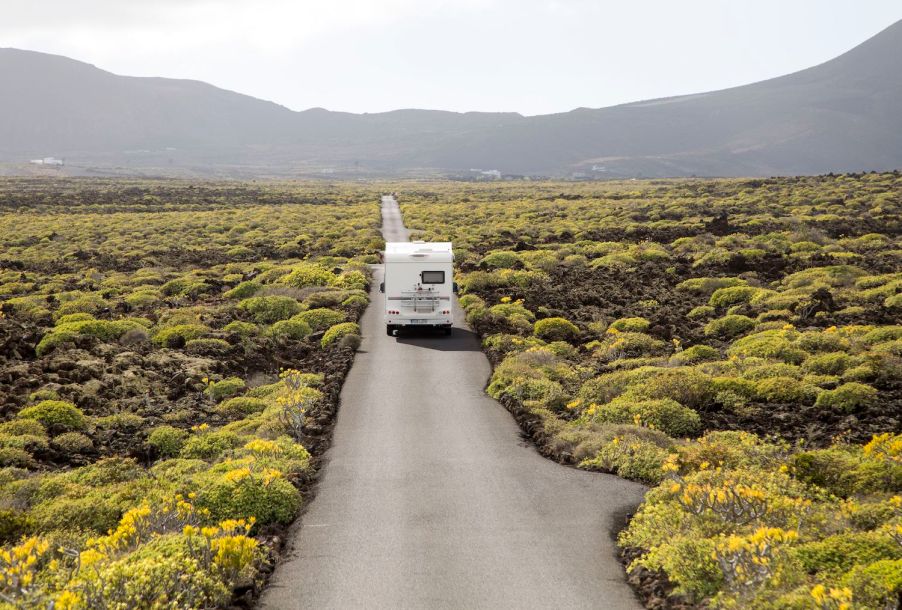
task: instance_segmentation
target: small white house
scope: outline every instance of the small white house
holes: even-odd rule
[[[64,166],[65,162],[63,159],[59,159],[54,157],[47,157],[40,159],[35,159],[30,161],[31,164],[47,166],[54,166],[59,167]]]
[[[453,297],[456,287],[453,278],[453,255],[451,242],[388,242],[384,255],[384,280],[380,287],[385,296],[385,317],[387,334],[391,336],[400,329],[414,327],[439,328],[450,335],[453,322]]]

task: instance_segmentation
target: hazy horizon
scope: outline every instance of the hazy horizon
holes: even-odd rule
[[[171,0],[121,3],[114,0],[46,1],[38,5],[22,0],[11,0],[0,23],[0,45],[62,55],[123,75],[194,79],[300,110],[316,107],[360,113],[413,108],[458,111],[518,112],[527,115],[561,112],[580,107],[598,108],[641,100],[715,90],[776,77],[827,61],[902,19],[902,5],[895,1],[873,0],[863,12],[858,2],[801,0],[788,6],[775,0],[726,2],[703,0],[678,5],[662,0],[621,3],[584,0],[556,1],[471,0],[416,2],[412,0],[336,0],[327,4],[268,0],[251,6],[232,0]]]

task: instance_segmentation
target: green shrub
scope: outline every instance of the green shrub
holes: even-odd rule
[[[579,333],[579,329],[573,324],[564,318],[556,317],[552,317],[536,321],[534,325],[534,334],[538,337],[546,341],[566,341],[574,339]]]
[[[793,553],[806,571],[811,574],[823,574],[829,577],[837,577],[850,570],[856,565],[867,564],[882,560],[895,560],[902,559],[902,545],[897,544],[890,536],[877,532],[845,532],[819,540],[799,545]]]
[[[73,342],[78,336],[89,336],[97,338],[103,341],[108,341],[119,338],[126,333],[133,330],[145,331],[144,326],[134,320],[125,319],[112,321],[106,320],[95,320],[91,319],[74,322],[59,324],[41,339],[36,348],[37,355],[42,356],[61,344]]]
[[[614,360],[622,358],[632,358],[644,356],[660,355],[665,352],[667,346],[664,342],[643,333],[625,332],[619,332],[615,334],[608,334],[597,346],[595,350],[595,356],[607,360]]]
[[[289,475],[299,474],[309,469],[311,456],[305,448],[285,434],[271,440],[260,438],[255,438],[247,442],[238,452],[238,456],[253,456],[256,464],[262,467],[275,469]]]
[[[311,327],[305,322],[296,318],[280,321],[273,324],[268,331],[271,336],[278,338],[282,338],[296,340],[300,340],[312,333]]]
[[[682,472],[697,472],[707,468],[736,469],[771,470],[783,464],[788,448],[784,443],[764,441],[755,434],[741,431],[710,431],[695,442],[677,445],[677,462]]]
[[[136,291],[124,297],[124,302],[130,307],[134,309],[149,309],[157,307],[161,301],[158,291],[140,290],[141,291]]]
[[[729,339],[747,332],[755,327],[755,321],[748,317],[743,315],[729,315],[712,320],[706,324],[704,331],[706,335],[719,337]]]
[[[720,352],[715,348],[705,345],[695,345],[674,354],[670,359],[670,364],[681,365],[689,365],[701,362],[718,361],[721,357]]]
[[[217,338],[199,338],[187,341],[185,345],[185,350],[190,353],[195,354],[207,354],[217,355],[227,353],[232,346],[227,341]]]
[[[57,309],[55,314],[57,318],[71,314],[84,313],[93,314],[109,307],[111,305],[98,294],[85,294],[74,299],[62,302]]]
[[[853,412],[874,404],[878,395],[877,390],[870,386],[856,382],[847,382],[832,390],[826,390],[819,395],[815,403],[817,407],[834,409],[846,412]]]
[[[32,509],[31,515],[34,520],[36,529],[40,531],[65,530],[73,529],[104,534],[116,526],[124,510],[118,500],[101,491],[94,491],[78,497],[65,497],[55,498],[39,504]]]
[[[368,278],[366,274],[359,270],[344,271],[341,275],[338,276],[337,286],[338,285],[347,289],[358,290],[362,290],[366,288],[368,283]]]
[[[101,599],[104,608],[212,608],[227,605],[231,594],[229,578],[219,570],[211,569],[203,558],[203,546],[195,542],[189,544],[189,538],[181,534],[163,534],[155,536],[131,553],[120,554],[113,559],[93,565],[91,571],[83,570],[79,578],[80,586],[92,593],[93,599]],[[228,556],[235,556],[236,552],[223,551]]]
[[[864,270],[850,265],[833,265],[831,266],[809,268],[786,276],[781,283],[788,288],[798,288],[823,284],[830,286],[851,286],[859,278],[868,274]]]
[[[467,292],[473,292],[509,287],[512,283],[511,278],[496,272],[474,271],[461,276],[457,280],[462,291]]]
[[[653,427],[675,437],[686,436],[696,433],[701,428],[701,421],[697,412],[680,404],[674,400],[668,398],[655,400],[635,400],[622,396],[605,405],[599,406],[594,417],[596,421],[619,424],[634,424]]]
[[[234,333],[243,337],[253,336],[257,333],[258,329],[257,325],[247,322],[235,320],[226,325],[223,329],[226,332]]]
[[[777,310],[771,310],[763,312],[756,317],[756,322],[760,323],[775,322],[785,322],[793,317],[793,313],[787,309],[779,309]]]
[[[806,359],[802,366],[803,369],[814,373],[828,375],[842,375],[849,367],[851,363],[851,358],[844,352],[833,352],[811,356]]]
[[[236,395],[245,389],[245,383],[241,378],[235,377],[229,377],[222,380],[214,382],[210,382],[204,392],[208,396],[217,402],[229,397]]]
[[[902,339],[902,325],[895,325],[891,326],[882,326],[869,331],[862,336],[862,341],[868,345],[874,345],[890,341]]]
[[[902,594],[902,559],[885,559],[866,565],[856,565],[843,579],[842,584],[851,588],[853,592],[853,598],[861,608],[867,608],[884,609],[898,607],[899,601]]]
[[[809,403],[815,400],[817,393],[816,388],[791,377],[776,376],[764,378],[756,383],[756,394],[760,400],[775,403]]]
[[[68,432],[59,435],[52,440],[52,445],[58,450],[66,454],[80,454],[89,452],[93,450],[93,443],[89,437],[79,432]]]
[[[179,457],[189,459],[194,458],[210,460],[219,458],[228,451],[240,446],[242,440],[236,433],[219,430],[217,431],[202,431],[189,437],[179,452]]]
[[[485,307],[485,300],[474,294],[467,294],[459,297],[459,303],[462,308],[467,311],[474,309],[481,309]]]
[[[605,444],[593,458],[585,460],[579,463],[580,468],[614,473],[621,477],[649,484],[659,484],[664,474],[662,467],[670,452],[666,449],[653,442],[635,435],[627,434],[615,438]]]
[[[804,373],[801,367],[796,365],[779,362],[766,362],[768,363],[754,365],[746,369],[742,374],[745,379],[758,380],[774,377],[789,377],[795,379],[801,379]]]
[[[348,297],[340,303],[344,307],[364,307],[368,305],[369,301],[368,297],[364,295],[355,294]]]
[[[46,434],[42,433],[40,434],[29,434],[13,435],[4,433],[0,433],[0,447],[8,447],[22,449],[30,453],[38,451],[46,451],[49,447]]]
[[[703,319],[708,318],[716,314],[716,309],[710,306],[706,305],[702,305],[693,308],[687,313],[687,317],[692,320]]]
[[[209,463],[201,459],[195,459],[172,458],[162,460],[151,466],[150,471],[153,477],[160,480],[183,481],[194,475],[206,472],[210,467]]]
[[[568,342],[562,341],[552,341],[544,346],[545,348],[553,353],[560,358],[575,361],[579,360],[579,350]]]
[[[93,315],[89,313],[73,313],[71,314],[63,315],[56,318],[56,325],[70,324],[76,322],[81,322],[95,319]]]
[[[305,323],[315,332],[323,331],[334,325],[342,323],[346,320],[346,316],[343,312],[325,308],[315,308],[302,312],[291,319]]]
[[[264,398],[272,395],[281,389],[282,387],[281,383],[276,382],[276,383],[262,385],[249,389],[246,396],[254,398]],[[319,378],[322,382],[322,376],[311,374],[312,375]],[[310,383],[308,385],[312,386],[318,384]]]
[[[713,539],[695,536],[676,536],[665,540],[637,563],[653,570],[662,570],[675,585],[675,593],[685,595],[691,600],[700,600],[714,595],[722,588],[724,577],[714,557],[716,543]]]
[[[677,285],[676,289],[701,295],[709,295],[718,289],[739,286],[744,286],[748,283],[740,278],[730,277],[704,277],[700,278],[692,278],[684,281]]]
[[[82,335],[73,331],[52,331],[44,336],[40,341],[36,347],[36,352],[37,356],[41,357],[63,345],[72,344]]]
[[[902,466],[889,460],[865,459],[859,447],[837,445],[829,448],[813,450],[798,453],[792,456],[790,463],[797,478],[803,482],[825,488],[831,493],[840,497],[846,497],[856,494],[873,493],[902,490]]]
[[[902,309],[902,293],[901,293],[886,297],[883,302],[883,306],[888,309],[897,310]]]
[[[167,282],[160,287],[160,292],[165,296],[185,296],[196,297],[211,290],[212,287],[203,280],[199,278],[191,276],[176,278]]]
[[[629,388],[626,396],[643,399],[672,399],[685,406],[695,408],[701,408],[707,405],[713,400],[714,390],[712,377],[691,368],[662,368],[651,371],[640,381],[634,382]]]
[[[499,399],[504,395],[510,396],[521,402],[532,401],[546,408],[559,409],[566,403],[567,397],[560,383],[556,381],[539,376],[533,377],[517,377],[513,379],[506,379],[497,375],[492,383],[488,386],[487,391],[493,398]]]
[[[35,420],[52,430],[73,431],[84,430],[87,426],[87,419],[82,411],[70,402],[48,400],[23,409],[18,414],[18,418]]]
[[[43,424],[39,421],[35,419],[16,419],[6,422],[0,423],[0,434],[6,434],[16,436],[21,435],[25,435],[42,437],[46,436],[46,430]]]
[[[257,398],[243,396],[231,398],[217,406],[217,411],[229,417],[242,417],[263,411],[270,405],[267,401]]]
[[[145,421],[143,417],[131,412],[125,411],[96,419],[95,422],[98,428],[105,429],[112,429],[126,431],[133,431],[142,427]]]
[[[621,318],[611,323],[610,327],[622,332],[627,332],[644,333],[649,329],[650,323],[647,319],[640,317],[631,317],[629,318]]]
[[[184,445],[188,435],[186,431],[178,429],[168,425],[162,425],[151,430],[147,439],[147,443],[156,450],[159,455],[164,458],[174,457],[178,455]]]
[[[329,269],[314,263],[304,262],[293,266],[291,271],[279,279],[279,282],[298,288],[302,288],[310,286],[330,286],[335,285],[338,281],[337,276]]]
[[[163,347],[172,348],[179,348],[184,346],[188,341],[199,338],[208,333],[210,329],[206,326],[201,324],[180,324],[172,326],[164,327],[160,329],[153,335],[152,339],[154,343]]]
[[[39,295],[29,295],[27,296],[12,298],[2,302],[3,311],[7,313],[11,311],[15,313],[16,317],[26,319],[32,321],[42,321],[50,317],[50,312],[46,307],[46,299]]]
[[[730,286],[716,289],[710,296],[708,304],[713,307],[718,308],[723,308],[742,303],[748,303],[758,291],[758,288],[747,286]]]
[[[37,390],[29,395],[29,402],[39,402],[45,400],[59,400],[60,398],[59,394],[54,390],[50,388],[42,388]]]
[[[824,389],[834,389],[840,382],[840,377],[836,375],[826,375],[811,373],[805,375],[802,380],[806,385]]]
[[[360,335],[360,328],[357,323],[349,322],[345,322],[330,327],[324,334],[321,340],[321,346],[325,348],[346,336],[353,335]]]
[[[270,475],[239,469],[224,473],[212,473],[200,479],[196,504],[199,508],[209,510],[213,520],[218,520],[254,517],[258,526],[280,523],[285,524],[290,523],[295,517],[301,506],[300,493],[292,484],[282,477],[270,478]]]
[[[13,447],[0,447],[0,467],[12,467],[27,468],[35,466],[34,461],[30,453],[23,448]]]
[[[858,501],[847,504],[844,511],[851,525],[858,530],[869,531],[874,530],[882,525],[891,521],[895,516],[897,509],[894,500],[891,498],[887,500],[865,501]]]
[[[146,477],[146,471],[132,458],[110,457],[101,459],[88,466],[73,470],[61,476],[74,483],[96,487],[100,487],[120,483],[130,483]]]
[[[655,373],[657,369],[648,367],[644,368],[606,373],[585,382],[579,390],[579,398],[586,404],[604,404],[623,394],[634,383],[641,383]]]
[[[493,306],[488,310],[493,314],[510,320],[519,319],[532,323],[535,319],[535,315],[522,304],[522,301],[512,301],[514,302],[500,303]]]
[[[33,527],[32,521],[27,514],[21,513],[15,510],[0,509],[0,544],[4,545],[16,542],[23,536],[30,533]]]
[[[872,381],[876,376],[876,372],[873,366],[866,364],[851,367],[844,372],[841,377],[843,381],[852,382],[852,381],[859,382]]]
[[[501,268],[508,268],[512,269],[521,267],[523,263],[520,257],[516,252],[506,251],[496,251],[488,254],[480,260],[480,265],[482,266],[494,269]]]
[[[257,296],[244,299],[239,303],[238,308],[253,317],[254,321],[260,324],[271,324],[278,321],[287,319],[303,310],[300,304],[295,298],[284,296]]]
[[[304,305],[309,309],[322,308],[329,308],[338,306],[346,297],[349,292],[346,290],[321,290],[309,295],[304,301]]]
[[[728,354],[740,357],[754,357],[775,359],[794,364],[800,364],[808,355],[805,351],[797,347],[792,343],[793,331],[777,330],[767,330],[745,336],[735,341],[728,349]]]
[[[849,346],[849,341],[843,336],[836,332],[818,331],[807,331],[800,334],[796,342],[798,346],[808,352],[834,352],[847,350]]]
[[[499,333],[487,336],[483,341],[483,347],[489,352],[501,355],[509,354],[515,352],[523,351],[532,347],[543,346],[545,343],[540,339],[536,337],[523,337],[515,334]]]

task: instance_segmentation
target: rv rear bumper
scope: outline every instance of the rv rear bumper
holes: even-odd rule
[[[400,319],[392,318],[386,320],[386,325],[393,327],[408,327],[412,328],[417,327],[428,327],[449,328],[453,325],[453,321],[449,318],[433,319]]]

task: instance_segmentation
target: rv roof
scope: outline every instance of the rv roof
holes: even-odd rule
[[[453,248],[451,242],[434,242],[415,241],[411,242],[386,242],[386,252],[402,254],[441,252],[450,252]]]
[[[408,261],[426,258],[435,261],[452,261],[452,246],[451,242],[428,242],[416,241],[412,242],[386,242],[385,261]]]

